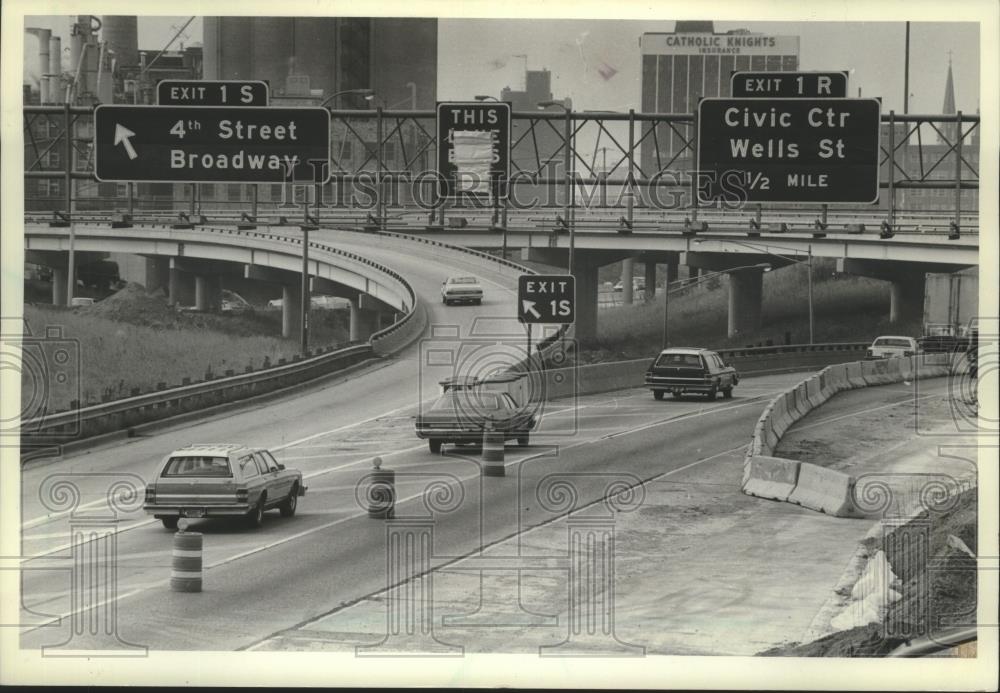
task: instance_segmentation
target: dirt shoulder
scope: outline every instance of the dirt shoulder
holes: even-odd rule
[[[884,477],[909,477],[924,484],[920,489],[930,489],[929,474],[950,480],[936,489],[941,495],[920,497],[924,509],[915,515],[894,516],[888,511],[860,543],[856,561],[833,591],[824,622],[815,625],[811,632],[828,631],[812,641],[790,643],[760,652],[764,656],[831,657],[881,657],[913,639],[943,634],[948,629],[976,624],[978,500],[975,461],[954,456],[954,451],[965,449],[965,457],[975,457],[974,437],[945,434],[954,428],[954,400],[947,388],[907,394],[907,386],[887,386],[883,403],[874,403],[861,415],[841,415],[836,398],[798,423],[781,442],[776,454],[844,471],[858,477],[875,469]],[[975,645],[951,651],[950,656],[975,656]],[[854,621],[854,627],[838,631],[836,625]],[[874,581],[863,598],[864,579]]]

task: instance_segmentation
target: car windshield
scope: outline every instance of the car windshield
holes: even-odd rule
[[[432,407],[434,411],[454,410],[469,414],[486,411],[496,411],[501,408],[501,404],[496,394],[492,393],[479,392],[474,390],[461,390],[450,392],[438,399]]]
[[[192,456],[171,457],[163,470],[162,477],[232,477],[228,459],[224,457]]]
[[[697,354],[675,353],[666,353],[660,355],[655,365],[660,366],[691,367],[702,367],[701,357]]]
[[[910,347],[911,345],[909,339],[899,338],[883,337],[876,340],[874,346],[890,347]]]
[[[451,279],[449,283],[454,284],[477,284],[478,282],[476,278],[472,277],[456,277]]]

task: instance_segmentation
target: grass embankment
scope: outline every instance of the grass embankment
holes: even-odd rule
[[[760,331],[731,338],[727,338],[728,276],[720,276],[670,296],[668,329],[670,346],[698,346],[717,349],[771,343],[783,344],[788,333],[793,344],[809,342],[808,322],[807,267],[798,264],[764,273],[762,325]],[[813,270],[814,342],[868,342],[880,334],[919,335],[921,327],[919,321],[912,324],[889,322],[889,284],[877,280],[835,273],[833,261],[815,260]],[[646,357],[661,347],[664,309],[662,290],[652,303],[603,308],[598,311],[598,338],[595,344],[581,354],[581,361],[593,362]]]
[[[69,387],[50,388],[47,403],[50,411],[66,409],[77,396],[84,403],[97,403],[104,399],[128,396],[134,387],[148,392],[163,382],[168,386],[179,385],[185,377],[201,381],[209,371],[217,378],[230,369],[240,374],[249,365],[257,369],[267,360],[274,364],[281,358],[289,359],[299,352],[298,338],[281,339],[281,309],[273,309],[237,315],[181,313],[168,306],[162,294],[148,294],[140,285],[130,284],[119,292],[91,306],[69,309],[43,305],[24,305],[25,318],[33,339],[45,338],[47,327],[61,327],[63,339],[74,341],[79,350],[80,374],[71,369]],[[347,310],[314,310],[310,318],[310,342],[315,346],[347,342]],[[33,393],[22,377],[22,405],[27,406]]]

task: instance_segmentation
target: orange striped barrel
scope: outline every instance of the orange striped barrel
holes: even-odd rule
[[[484,431],[482,447],[482,475],[486,476],[501,477],[505,476],[504,455],[505,440],[503,433],[488,428]]]
[[[172,556],[172,566],[170,584],[172,590],[182,592],[200,592],[202,588],[202,559],[203,535],[198,532],[182,531],[175,532],[174,537]]]

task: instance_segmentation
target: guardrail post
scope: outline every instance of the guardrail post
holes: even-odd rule
[[[251,184],[251,217],[256,221],[258,214],[258,184]]]
[[[130,217],[134,216],[134,188],[135,184],[131,181],[127,183],[127,212]]]

